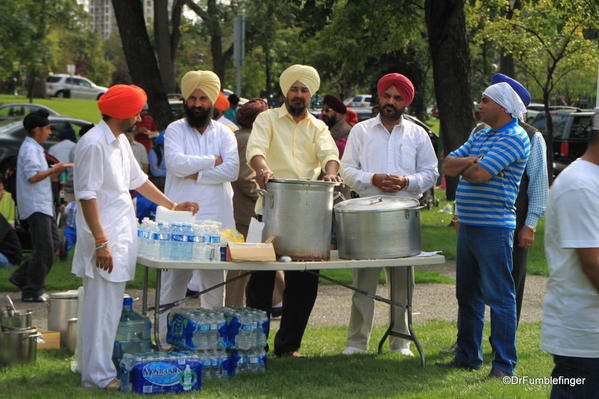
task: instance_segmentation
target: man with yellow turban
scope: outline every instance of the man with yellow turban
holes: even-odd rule
[[[263,189],[268,180],[275,177],[286,178],[317,179],[323,170],[325,181],[342,181],[337,174],[340,165],[337,147],[326,125],[308,112],[311,98],[319,88],[320,80],[318,73],[313,67],[304,65],[292,65],[280,75],[280,86],[286,100],[283,106],[260,113],[255,120],[247,146],[246,157],[251,168],[257,172],[256,180]],[[317,293],[318,277],[307,272],[285,271],[285,287],[281,326],[275,338],[275,355],[280,356],[302,357],[298,351]],[[247,305],[270,312],[275,272],[254,272],[251,277],[246,289]],[[260,199],[255,212],[261,213]]]
[[[220,81],[217,75],[210,71],[190,71],[185,74],[181,81],[182,94],[184,98],[184,118],[170,123],[166,130],[164,149],[166,172],[165,192],[174,199],[189,198],[200,204],[202,212],[195,217],[198,222],[209,220],[221,222],[223,229],[235,229],[233,210],[233,191],[231,182],[236,180],[239,172],[239,159],[236,139],[231,129],[212,119],[215,104],[220,92]],[[162,289],[161,304],[170,303],[185,298],[187,285],[193,273],[199,292],[224,282],[224,270],[203,270],[193,272],[189,270],[171,270],[162,274]],[[224,287],[220,287],[201,296],[201,305],[205,308],[212,309],[224,306]],[[162,325],[161,332],[166,333],[166,313],[160,319]]]
[[[82,385],[89,388],[117,388],[119,384],[115,367],[112,361],[113,346],[121,313],[126,281],[134,279],[137,251],[135,212],[129,190],[136,190],[153,202],[173,210],[198,212],[198,205],[192,202],[176,203],[160,192],[140,169],[127,139],[122,133],[131,129],[140,119],[140,112],[147,99],[144,89],[131,85],[114,85],[97,101],[103,120],[81,138],[75,149],[74,185],[75,197],[78,202],[77,221],[77,242],[71,271],[83,279],[84,292],[82,318],[79,323],[81,336],[80,366]]]

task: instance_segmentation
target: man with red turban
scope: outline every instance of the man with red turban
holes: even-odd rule
[[[433,186],[439,174],[437,168],[437,159],[430,139],[425,130],[402,116],[414,97],[414,88],[409,78],[397,73],[390,73],[380,79],[377,86],[380,114],[357,124],[351,130],[342,160],[342,176],[347,184],[362,197],[383,195],[419,199],[424,192]],[[374,300],[358,292],[353,294],[347,346],[343,353],[348,355],[366,352],[373,321]],[[393,286],[393,295],[400,303],[407,303],[407,294],[413,290],[413,271],[406,268],[387,268],[388,275],[392,274],[398,284]],[[376,268],[354,269],[354,286],[375,295],[380,269]],[[405,308],[393,306],[394,320],[393,330],[404,334],[408,333]],[[392,335],[390,339],[390,350],[408,356],[413,356],[408,341]],[[412,289],[408,290],[410,284]]]
[[[129,190],[136,190],[151,201],[172,210],[198,212],[198,204],[190,202],[176,203],[161,193],[140,169],[127,139],[122,133],[132,129],[140,119],[140,111],[148,99],[144,90],[134,85],[114,85],[97,101],[103,120],[81,138],[75,149],[74,191],[78,202],[77,221],[77,242],[71,271],[83,279],[84,292],[82,318],[79,324],[81,333],[80,369],[83,387],[92,388],[118,388],[116,369],[112,361],[112,352],[121,312],[126,282],[134,278],[137,252],[135,212]]]

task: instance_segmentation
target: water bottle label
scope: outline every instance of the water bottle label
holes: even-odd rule
[[[148,239],[150,238],[150,232],[148,231],[143,231],[143,238]]]
[[[198,331],[209,331],[210,327],[210,325],[208,324],[201,324],[199,325],[198,326]]]
[[[138,237],[142,238],[143,236],[143,232],[144,234],[143,230],[139,229],[137,231],[137,237]]]
[[[191,243],[195,242],[195,236],[191,235],[187,235],[187,242],[191,242]]]
[[[211,236],[209,237],[209,241],[211,244],[215,244],[220,243],[220,236]]]
[[[242,330],[245,331],[251,331],[253,328],[254,327],[250,324],[243,324],[241,327]]]
[[[165,233],[161,233],[160,236],[160,240],[163,241],[168,241],[170,238],[169,234]]]
[[[181,242],[185,242],[186,240],[186,236],[182,234],[172,234],[172,240],[174,241]]]
[[[158,233],[152,233],[152,237],[151,235],[152,240],[159,240],[161,239],[161,235]]]

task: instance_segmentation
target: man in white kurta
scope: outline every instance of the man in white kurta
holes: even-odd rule
[[[213,106],[220,89],[220,82],[215,74],[209,71],[191,71],[182,78],[181,84],[186,117],[172,123],[166,128],[164,152],[167,171],[165,187],[166,194],[175,200],[185,197],[199,203],[202,212],[196,216],[196,221],[211,220],[220,222],[225,229],[235,228],[232,199],[233,193],[231,182],[237,179],[239,168],[239,160],[236,140],[232,131],[222,124],[211,119]],[[162,283],[161,304],[167,304],[184,298],[192,272],[188,270],[171,270],[162,274]],[[199,292],[224,281],[224,270],[203,270],[196,272]],[[224,286],[206,293],[200,297],[202,307],[212,309],[224,306]],[[165,327],[166,319],[166,313],[161,319],[161,327]],[[161,328],[162,333],[166,333],[166,328]]]
[[[152,201],[174,210],[197,210],[197,205],[192,206],[188,203],[178,204],[168,199],[150,182],[137,163],[126,137],[121,133],[140,119],[139,114],[147,98],[144,91],[136,86],[117,85],[110,88],[100,99],[98,105],[103,115],[103,120],[80,140],[75,150],[74,188],[78,203],[77,218],[77,242],[71,271],[83,279],[84,292],[82,318],[79,324],[81,337],[80,365],[82,385],[89,388],[118,388],[117,372],[112,361],[113,346],[121,313],[126,281],[134,278],[137,251],[136,242],[136,220],[132,201],[129,190],[137,190]]]
[[[352,127],[342,160],[342,176],[346,183],[362,197],[377,195],[386,195],[419,199],[423,192],[433,187],[438,176],[437,159],[430,138],[424,129],[402,116],[404,110],[411,102],[414,96],[414,88],[410,81],[402,74],[387,74],[380,79],[377,87],[381,112],[378,116],[359,123]],[[359,293],[353,293],[347,345],[343,353],[347,355],[366,352],[373,321],[374,300]],[[379,268],[355,269],[353,273],[355,286],[372,294],[376,292],[380,267]],[[407,268],[386,268],[387,273],[396,273],[395,297],[405,304],[408,284],[414,285],[413,280],[407,282]],[[408,341],[390,336],[390,350],[408,356],[413,356]],[[394,307],[396,322],[393,330],[407,334],[405,307]]]

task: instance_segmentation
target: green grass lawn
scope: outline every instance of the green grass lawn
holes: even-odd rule
[[[434,366],[434,362],[450,360],[450,355],[440,354],[441,350],[449,346],[455,340],[455,326],[446,322],[434,321],[416,327],[416,331],[425,351],[428,367],[421,369],[417,358],[407,358],[391,353],[375,356],[375,346],[385,330],[381,327],[374,329],[369,354],[347,357],[339,354],[344,347],[347,330],[343,327],[308,329],[304,337],[302,351],[308,359],[281,359],[269,358],[268,371],[261,375],[240,375],[230,380],[204,381],[200,392],[176,395],[160,395],[159,398],[252,398],[256,397],[315,398],[525,398],[548,398],[551,387],[547,385],[506,385],[496,380],[491,381],[484,379],[491,369],[488,343],[485,337],[485,365],[479,371],[446,370]],[[68,398],[140,398],[140,395],[84,389],[80,387],[80,377],[69,370],[70,355],[64,350],[38,351],[38,361],[34,364],[0,369],[0,399],[57,399],[66,394]],[[553,366],[550,356],[538,348],[539,336],[539,323],[524,323],[518,327],[518,364],[515,373],[520,376],[539,377],[549,376]]]
[[[96,124],[100,119],[101,115],[97,107],[97,102],[94,100],[85,100],[61,98],[53,98],[41,99],[34,99],[33,103],[44,105],[54,110],[62,115],[82,119]],[[24,102],[28,103],[30,101],[24,96],[16,96],[4,94],[0,96],[0,103],[19,103]]]
[[[449,202],[444,200],[444,190],[438,190],[437,194],[441,200],[439,207],[421,212],[421,234],[423,250],[428,251],[441,250],[448,260],[455,260],[456,246],[456,236],[453,227],[449,225],[453,215],[438,212]],[[80,279],[71,274],[71,257],[64,262],[56,260],[46,282],[47,290],[51,291],[58,290],[73,289],[81,285]],[[538,225],[535,244],[529,251],[528,268],[528,274],[547,275],[547,266],[545,261],[543,239],[544,225],[542,220]],[[417,283],[446,283],[453,284],[453,280],[437,272],[416,269],[415,277]],[[349,268],[340,270],[328,270],[323,274],[347,283],[352,283],[352,272]],[[15,287],[8,282],[8,278],[14,269],[0,269],[0,292],[7,291],[15,291]],[[142,288],[143,267],[137,267],[136,278],[128,283],[128,288]],[[385,283],[385,275],[382,271],[379,278],[380,283]],[[150,280],[153,285],[154,272],[150,272]],[[330,284],[324,280],[321,280],[321,284]]]

